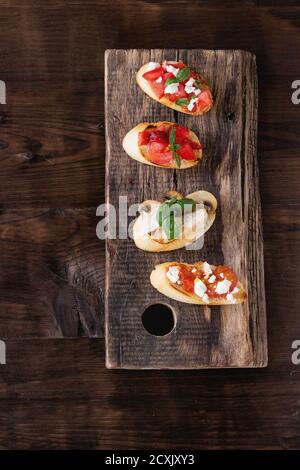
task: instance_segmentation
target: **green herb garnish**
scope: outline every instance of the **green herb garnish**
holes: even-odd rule
[[[179,154],[177,152],[180,148],[180,144],[179,146],[176,142],[176,136],[174,127],[172,127],[169,136],[169,147],[172,152],[173,159],[174,159],[176,163],[178,168],[180,168],[181,164],[181,158]]]
[[[175,103],[180,106],[187,106],[189,103],[189,99],[185,98],[178,98]]]
[[[180,82],[184,82],[190,75],[190,68],[188,67],[184,67],[178,72],[177,76],[177,80]]]
[[[176,216],[182,220],[182,216],[186,210],[186,206],[190,206],[188,211],[192,211],[196,209],[196,204],[193,199],[187,198],[177,199],[175,195],[171,199],[160,205],[156,215],[156,218],[160,226],[164,231],[170,241],[178,237],[180,233],[180,228],[176,220]]]
[[[169,77],[166,81],[166,84],[167,86],[175,83],[178,83],[178,79],[174,77],[170,78]]]

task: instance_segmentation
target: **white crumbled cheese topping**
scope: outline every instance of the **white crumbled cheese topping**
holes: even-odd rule
[[[220,281],[218,282],[215,290],[217,294],[224,294],[228,292],[231,285],[231,282],[226,279],[222,280],[224,281]]]
[[[185,86],[190,87],[194,85],[195,81],[196,80],[192,77],[186,82]]]
[[[208,280],[209,283],[211,283],[215,282],[216,278],[216,277],[217,276],[214,275],[210,276],[210,278]]]
[[[177,76],[177,75],[180,69],[172,66],[173,65],[166,65],[166,71],[175,75],[176,78]]]
[[[232,294],[235,294],[239,292],[241,290],[237,287],[235,287],[232,292]]]
[[[193,86],[195,82],[195,81],[192,77],[186,82],[185,87],[185,92],[189,94],[194,92],[196,91],[196,87]]]
[[[154,70],[159,67],[160,67],[160,64],[156,62],[149,62],[147,65],[147,70],[150,71]]]
[[[176,283],[180,280],[179,277],[179,268],[175,266],[170,266],[166,274],[168,278],[172,283]]]
[[[191,272],[194,273],[198,272],[197,271],[196,267],[195,269],[194,267]]]
[[[196,278],[194,282],[194,293],[202,298],[205,293],[207,289],[206,285],[198,278]]]
[[[197,98],[192,98],[194,99],[191,99],[187,107],[188,110],[191,111],[193,110],[194,106],[197,101]]]
[[[158,84],[162,82],[162,77],[158,77],[156,80],[157,85]]]
[[[224,278],[224,274],[222,273],[220,273],[220,277],[223,278]]]
[[[207,277],[211,275],[212,274],[212,270],[210,266],[207,262],[204,262],[203,265],[203,270],[205,274],[206,277],[207,275]]]
[[[173,83],[169,85],[165,88],[165,94],[174,94],[178,92],[179,83]]]
[[[231,302],[233,303],[237,302],[236,301],[232,293],[229,293],[226,295],[226,299]]]
[[[197,96],[201,94],[201,90],[200,89],[196,89],[194,92],[195,95]]]
[[[206,293],[202,296],[202,300],[206,303],[210,302],[209,301],[209,298],[207,294]]]

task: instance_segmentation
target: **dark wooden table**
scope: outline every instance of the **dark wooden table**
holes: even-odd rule
[[[0,365],[0,445],[2,449],[89,448],[113,449],[156,448],[300,448],[300,367],[291,363],[291,343],[300,336],[299,256],[300,252],[299,197],[300,144],[299,127],[300,107],[291,103],[292,82],[300,78],[300,1],[257,2],[145,1],[123,1],[1,0],[0,5],[0,78],[7,84],[7,105],[0,105],[0,336],[7,344],[7,365]],[[258,153],[264,229],[269,351],[269,367],[259,370],[161,371],[109,371],[104,368],[103,306],[104,244],[95,237],[96,208],[104,199],[104,51],[108,48],[163,48],[241,48],[257,53],[259,80],[259,120]]]

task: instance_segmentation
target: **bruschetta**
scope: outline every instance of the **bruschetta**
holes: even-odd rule
[[[172,191],[167,194],[167,198],[165,202],[161,202],[154,200],[149,200],[145,201],[141,204],[139,209],[140,213],[133,226],[133,238],[137,247],[145,251],[158,252],[176,250],[195,242],[211,227],[215,219],[217,206],[217,202],[215,198],[211,193],[204,191],[196,191],[184,197],[178,192]]]
[[[145,93],[153,99],[168,107],[180,112],[192,115],[200,115],[209,111],[213,105],[213,100],[211,90],[199,72],[194,68],[187,66],[181,61],[165,61],[161,63],[150,62],[142,66],[137,73],[136,78],[138,84]]]
[[[236,275],[230,268],[221,265],[217,266],[211,265],[206,262],[198,262],[192,265],[184,263],[174,262],[169,262],[157,265],[150,275],[151,284],[160,292],[168,297],[177,301],[193,304],[210,305],[219,305],[238,304],[243,302],[247,296],[246,291]]]
[[[199,140],[195,133],[187,128],[168,121],[163,122],[149,123],[150,122],[141,123],[128,132],[123,141],[123,147],[126,153],[132,158],[142,163],[163,168],[176,169],[186,169],[196,165],[202,157],[202,148]]]

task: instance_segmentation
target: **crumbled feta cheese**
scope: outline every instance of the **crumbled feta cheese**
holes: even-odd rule
[[[199,89],[195,89],[194,94],[197,96],[201,94],[201,90]]]
[[[219,281],[217,285],[215,290],[217,294],[224,294],[228,292],[231,285],[231,282],[226,279],[222,280],[224,281]]]
[[[196,87],[193,86],[195,82],[195,81],[192,77],[186,82],[185,87],[185,92],[189,94],[194,92],[196,91]]]
[[[239,292],[241,290],[237,287],[235,287],[232,292],[232,294],[235,294]]]
[[[232,293],[229,293],[226,295],[226,299],[231,302],[233,303],[237,302],[236,301]]]
[[[207,294],[205,293],[202,298],[202,300],[206,303],[210,302],[209,301],[209,298]]]
[[[198,272],[197,271],[196,267],[195,269],[194,267],[191,272],[194,273]]]
[[[155,69],[160,67],[160,64],[156,62],[149,62],[147,65],[147,70],[150,71],[155,70]]]
[[[208,280],[209,283],[211,283],[215,282],[216,278],[216,277],[217,276],[214,275],[210,276],[210,278]]]
[[[194,85],[195,81],[196,80],[192,77],[186,82],[185,86],[186,86],[190,87]]]
[[[207,289],[206,285],[198,278],[196,278],[194,282],[194,293],[202,298],[205,293]]]
[[[209,264],[210,263],[204,262],[203,265],[203,270],[205,274],[206,277],[207,275],[207,277],[211,275],[212,274],[212,270]]]
[[[222,273],[220,273],[220,277],[223,278],[224,278],[224,274]]]
[[[188,110],[191,111],[193,110],[194,106],[197,101],[197,98],[192,98],[194,99],[191,99],[187,107]]]
[[[179,83],[173,83],[169,85],[165,88],[165,94],[174,94],[178,92]]]
[[[157,85],[158,84],[162,82],[162,77],[158,77],[156,80]]]
[[[179,277],[179,268],[175,266],[170,266],[166,274],[168,278],[172,283],[176,283],[180,280]]]
[[[177,75],[180,69],[175,67],[171,65],[166,65],[166,71],[175,75],[176,78],[177,76]]]

